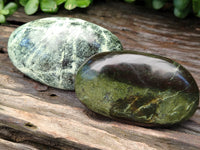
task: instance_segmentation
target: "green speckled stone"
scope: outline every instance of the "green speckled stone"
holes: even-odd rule
[[[56,17],[46,18],[33,21],[25,24],[16,29],[11,35],[9,39],[8,46],[8,53],[11,60],[16,67],[22,72],[33,79],[50,86],[63,89],[74,90],[74,75],[79,67],[85,60],[87,58],[96,53],[108,51],[117,51],[122,50],[121,44],[117,37],[107,30],[101,27],[89,22],[79,19],[74,18]]]
[[[196,82],[188,71],[181,65],[167,58],[162,57],[150,54],[128,51],[124,51],[120,52],[108,52],[97,54],[92,57],[82,65],[77,73],[75,81],[75,89],[77,96],[83,104],[91,110],[95,112],[111,118],[132,121],[139,125],[148,126],[163,126],[175,124],[185,120],[192,116],[197,108],[199,101],[199,91]]]

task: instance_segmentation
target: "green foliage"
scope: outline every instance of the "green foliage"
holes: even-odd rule
[[[71,10],[77,7],[82,8],[88,7],[92,1],[93,0],[66,0],[65,4],[65,8],[68,10]]]
[[[77,4],[76,5],[76,0],[67,0],[64,6],[66,8],[64,9],[71,10],[73,9],[76,8]]]
[[[25,6],[28,1],[29,0],[19,0],[19,3],[23,6]]]
[[[162,7],[166,7],[164,6],[171,3],[172,5],[173,3],[174,15],[179,18],[183,18],[187,17],[190,13],[194,13],[197,17],[200,17],[200,0],[141,0],[145,2],[146,7],[151,8],[158,10],[164,8]],[[128,0],[123,0],[126,1],[130,1]],[[140,1],[138,0],[137,0],[135,1]]]
[[[4,0],[0,0],[0,24],[3,23],[7,22],[6,21],[6,17],[13,14],[17,9],[17,7],[18,7],[16,3],[12,2],[10,2],[6,4],[6,1]]]
[[[191,0],[173,0],[174,7],[177,9],[182,10],[183,10],[190,4]]]
[[[153,0],[152,3],[152,7],[155,9],[161,9],[165,4],[167,0]]]
[[[40,4],[40,8],[43,12],[52,13],[56,13],[58,11],[58,7],[56,1],[52,0],[41,0]]]
[[[94,0],[13,0],[9,1],[5,0],[0,0],[0,23],[5,23],[6,21],[6,17],[12,14],[17,10],[18,6],[20,6],[24,7],[24,10],[27,15],[32,15],[36,13],[39,10],[46,13],[56,13],[60,7],[63,7],[68,10],[72,10],[78,7],[81,8],[85,8],[89,6],[92,2]],[[122,0],[128,3],[138,2],[140,1],[144,2],[145,6],[156,10],[162,9],[164,7],[170,4],[172,6],[173,6],[174,11],[174,15],[179,18],[184,18],[188,16],[188,15],[192,13],[198,17],[200,17],[200,0]]]
[[[92,1],[93,0],[19,0],[19,4],[20,4],[25,7],[25,12],[27,15],[31,15],[37,12],[40,4],[40,7],[41,11],[48,13],[56,13],[58,10],[58,6],[64,3],[64,8],[68,10],[71,10],[77,7],[84,8],[89,6]]]
[[[77,7],[84,8],[89,6],[92,1],[90,0],[76,0],[76,3]]]
[[[174,15],[179,18],[185,18],[192,10],[192,6],[191,8],[192,1],[190,0],[173,0],[174,8]]]
[[[12,15],[17,9],[18,7],[16,3],[12,2],[8,3],[4,8],[5,10],[9,10],[9,11],[8,15]]]
[[[39,4],[39,0],[28,0],[24,7],[25,12],[27,15],[31,15],[37,12]]]
[[[200,17],[200,0],[193,0],[192,2],[192,6],[194,14],[198,17]]]
[[[67,0],[55,0],[57,4],[58,5],[64,4],[63,3]]]

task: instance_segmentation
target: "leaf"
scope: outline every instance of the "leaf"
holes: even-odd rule
[[[12,15],[17,9],[18,7],[16,3],[12,2],[9,3],[3,8],[9,10],[9,14],[7,15]]]
[[[58,6],[59,5],[60,5],[66,1],[67,0],[55,0]]]
[[[19,0],[19,3],[23,6],[25,6],[27,4],[28,0]]]
[[[183,10],[180,10],[176,8],[174,8],[174,15],[179,18],[183,19],[184,18],[190,13],[191,7],[188,7]]]
[[[167,0],[153,0],[152,5],[154,9],[160,9],[165,5],[166,1]]]
[[[3,15],[8,15],[9,14],[9,10],[5,9],[1,10],[0,9],[0,14]]]
[[[200,0],[193,0],[192,2],[193,12],[196,14],[200,13]]]
[[[183,10],[190,4],[191,0],[173,0],[174,7],[180,10]]]
[[[58,9],[57,4],[54,0],[41,0],[40,5],[41,10],[44,12],[53,13],[57,12]]]
[[[37,12],[39,4],[39,0],[29,0],[25,6],[25,12],[27,15],[31,15],[35,13],[36,12]]]
[[[2,0],[0,0],[0,9],[1,11],[4,7],[4,1]]]
[[[198,17],[200,17],[200,11],[195,15]]]
[[[0,23],[5,23],[6,21],[6,20],[5,16],[0,14]]]
[[[90,0],[76,0],[77,7],[84,8],[89,6],[92,1]]]
[[[77,7],[77,4],[75,0],[67,0],[64,7],[66,8],[64,9],[71,10]]]

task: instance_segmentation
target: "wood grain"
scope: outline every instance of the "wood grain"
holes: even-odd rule
[[[12,16],[8,18],[10,24],[6,25],[0,26],[0,119],[0,149],[70,149],[74,150],[78,149],[129,150],[156,150],[177,150],[181,149],[194,150],[200,149],[200,110],[199,108],[191,119],[179,125],[168,128],[145,128],[130,124],[115,121],[93,113],[86,109],[79,101],[73,91],[67,91],[50,88],[34,81],[20,73],[12,64],[9,59],[7,53],[7,43],[9,36],[18,26],[35,19],[52,16],[63,16],[80,18],[95,23],[108,29],[119,37],[125,49],[146,52],[161,55],[172,59],[180,63],[191,72],[200,88],[200,21],[196,18],[189,18],[184,20],[180,20],[174,17],[170,13],[158,12],[147,10],[141,7],[123,3],[106,1],[106,3],[101,2],[95,3],[88,9],[80,9],[70,12],[61,9],[57,15],[37,13],[35,16],[26,16],[23,12],[22,8]]]

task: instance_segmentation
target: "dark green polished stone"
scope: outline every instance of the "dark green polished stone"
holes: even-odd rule
[[[75,81],[75,89],[77,96],[83,104],[87,106],[91,110],[95,112],[111,118],[133,121],[142,125],[151,126],[170,125],[178,123],[187,119],[192,116],[197,108],[199,101],[199,91],[196,83],[191,74],[181,65],[167,58],[155,55],[129,51],[124,51],[120,52],[108,52],[97,54],[92,57],[82,65],[77,73]]]
[[[50,86],[63,89],[74,90],[74,75],[78,69],[78,68],[86,59],[92,55],[100,52],[111,51],[118,51],[122,50],[121,44],[118,38],[109,31],[99,26],[89,22],[79,19],[74,18],[58,17],[54,17],[50,18],[46,18],[33,21],[25,24],[16,29],[11,35],[9,39],[8,46],[8,50],[9,56],[14,65],[22,72],[33,79],[41,82]]]

